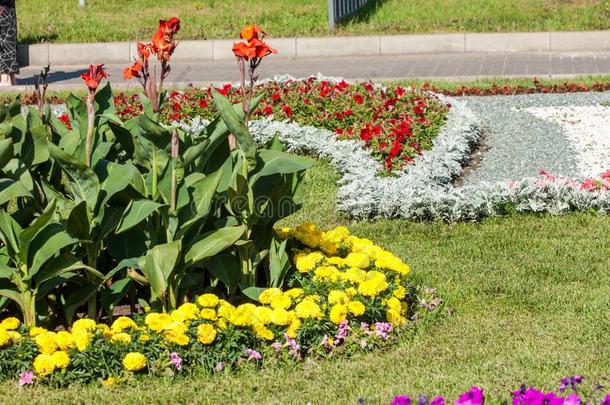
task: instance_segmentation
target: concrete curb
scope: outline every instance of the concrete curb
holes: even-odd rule
[[[610,51],[610,31],[591,31],[589,32],[544,32],[522,33],[469,33],[418,35],[372,36],[301,38],[285,38],[269,39],[269,43],[279,50],[279,57],[292,59],[299,58],[353,56],[378,56],[409,54],[454,53],[533,52]],[[135,44],[120,42],[115,43],[59,44],[40,44],[34,45],[22,44],[18,46],[19,61],[22,66],[54,64],[69,65],[84,65],[100,63],[130,63],[136,54]],[[181,42],[173,57],[174,61],[220,61],[234,59],[231,48],[234,40],[206,40],[196,41],[186,40]]]

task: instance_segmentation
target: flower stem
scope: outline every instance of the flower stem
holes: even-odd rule
[[[88,123],[86,139],[85,152],[85,162],[87,167],[91,167],[91,158],[93,143],[94,127],[95,123],[94,102],[94,92],[90,91],[87,100]]]

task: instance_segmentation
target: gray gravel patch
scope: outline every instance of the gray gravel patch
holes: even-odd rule
[[[576,151],[565,134],[561,125],[537,118],[523,109],[531,107],[572,106],[588,106],[610,101],[610,92],[596,93],[540,94],[511,96],[463,97],[470,109],[480,118],[487,135],[485,140],[486,152],[475,169],[462,178],[462,185],[472,185],[485,182],[507,181],[538,176],[542,168],[555,175],[576,178],[580,177],[576,159]]]

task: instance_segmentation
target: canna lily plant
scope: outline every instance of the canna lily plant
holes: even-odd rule
[[[173,17],[167,20],[160,20],[157,32],[149,43],[138,42],[137,47],[138,56],[136,57],[132,66],[125,68],[123,75],[126,80],[134,78],[138,79],[144,90],[144,93],[151,104],[151,109],[153,113],[158,113],[163,100],[163,85],[164,81],[168,76],[171,70],[169,63],[172,55],[178,44],[174,37],[180,29],[180,21],[177,17]],[[153,63],[152,72],[150,68],[150,60],[151,56],[156,56],[160,64],[160,76],[158,86],[156,82],[157,72],[157,65]]]
[[[86,313],[95,320],[104,315],[111,320],[115,306],[129,304],[134,312],[136,303],[168,312],[199,293],[209,290],[223,291],[228,298],[240,299],[241,293],[254,300],[265,287],[280,287],[292,267],[283,242],[275,238],[273,224],[298,209],[301,201],[300,188],[305,170],[313,164],[309,159],[285,154],[277,139],[268,147],[257,147],[248,129],[249,118],[261,99],[254,94],[256,70],[264,58],[276,52],[264,42],[265,33],[254,25],[241,32],[243,42],[233,47],[239,64],[243,101],[234,105],[217,92],[213,97],[221,115],[198,134],[188,134],[179,127],[160,124],[159,110],[164,100],[163,84],[170,72],[170,59],[178,44],[174,36],[180,29],[180,19],[161,20],[151,43],[138,43],[138,58],[124,72],[125,77],[138,79],[143,88],[144,113],[124,122],[115,115],[111,84],[101,85],[108,76],[102,65],[92,65],[82,76],[89,95],[83,100],[71,95],[67,100],[68,117],[59,121],[47,105],[22,113],[19,101],[0,109],[0,309],[16,304],[29,326],[40,320],[70,323],[76,315]],[[157,64],[161,73],[157,83]]]

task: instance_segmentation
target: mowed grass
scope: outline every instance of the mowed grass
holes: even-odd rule
[[[610,218],[581,213],[556,217],[528,215],[491,219],[479,224],[415,223],[403,220],[349,221],[337,214],[334,208],[337,175],[328,164],[319,161],[307,176],[307,198],[304,210],[284,222],[293,225],[305,220],[314,221],[326,228],[344,223],[356,234],[367,237],[402,256],[414,269],[413,276],[424,284],[438,288],[446,302],[447,315],[423,324],[416,335],[405,338],[389,350],[359,356],[306,363],[279,369],[248,370],[209,377],[192,377],[176,380],[151,379],[114,389],[92,386],[55,390],[43,388],[17,389],[16,382],[0,385],[3,403],[192,403],[357,404],[360,397],[368,404],[387,404],[396,394],[448,394],[451,398],[475,383],[508,400],[508,391],[524,383],[555,390],[562,375],[585,374],[589,383],[600,382],[606,386],[610,375],[610,282]]]
[[[178,15],[183,21],[179,39],[235,38],[242,26],[254,22],[262,26],[274,37],[309,36],[329,35],[327,23],[327,0],[185,0],[177,2],[162,2],[151,0],[88,0],[85,8],[78,7],[78,0],[17,0],[18,32],[20,41],[32,43],[47,42],[94,42],[146,40],[153,35],[157,19]],[[333,35],[348,35],[451,32],[462,31],[486,32],[555,30],[560,31],[606,29],[610,27],[610,5],[604,0],[434,0],[421,1],[409,0],[378,0],[373,2],[362,13],[337,29]]]

